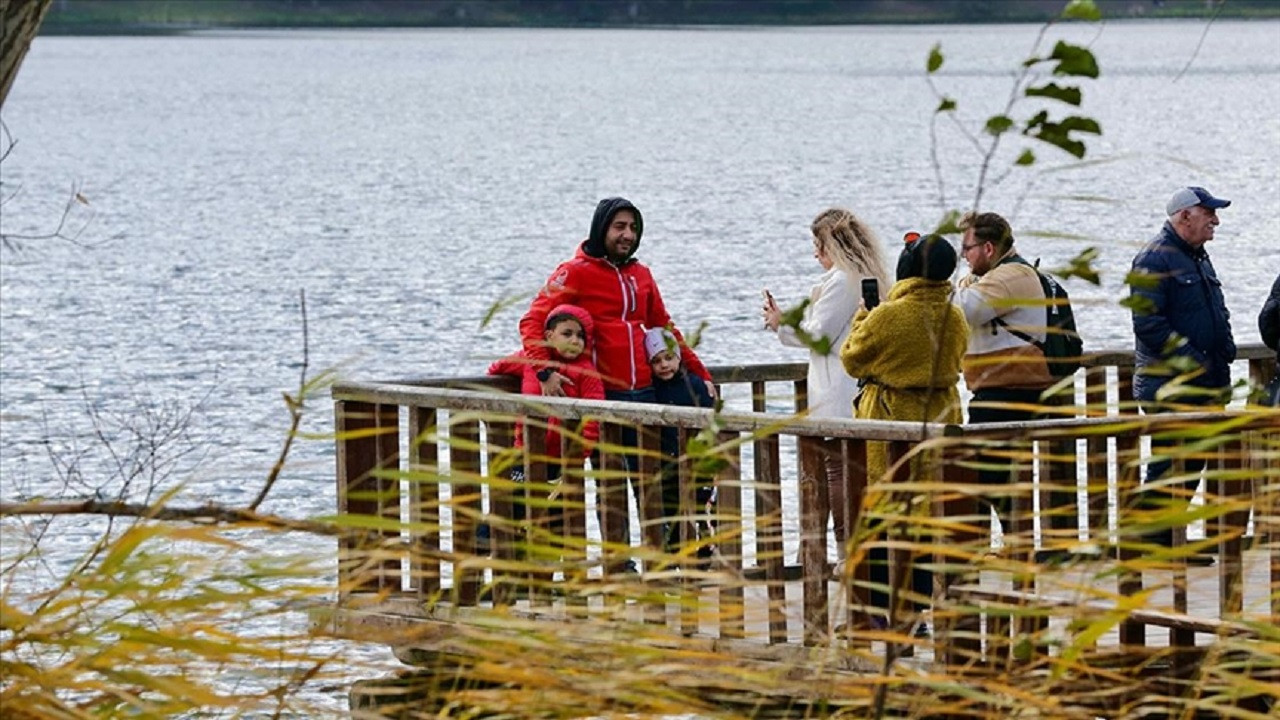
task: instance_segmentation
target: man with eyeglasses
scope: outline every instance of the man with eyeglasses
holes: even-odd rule
[[[959,227],[964,231],[960,252],[971,273],[959,281],[953,302],[963,310],[971,330],[963,368],[966,385],[972,394],[968,409],[968,420],[971,424],[1027,421],[1038,417],[1042,393],[1055,382],[1042,351],[1036,344],[1046,341],[1045,295],[1036,269],[1016,252],[1011,225],[997,213],[970,213],[963,217]],[[1006,466],[978,471],[980,482],[996,486],[1016,482],[1014,463],[1007,458],[985,456],[978,459],[986,465]],[[1075,521],[1074,495],[1054,492],[1049,500],[1054,507],[1063,506],[1063,511],[1053,514],[1054,526]],[[1006,536],[1010,531],[1011,497],[997,496],[990,499]],[[1065,559],[1066,553],[1041,553],[1047,559]]]
[[[1176,191],[1166,205],[1167,221],[1153,239],[1134,257],[1130,282],[1132,320],[1135,339],[1134,397],[1144,412],[1195,411],[1222,410],[1230,397],[1230,366],[1237,354],[1221,283],[1205,249],[1219,223],[1217,210],[1230,206],[1230,201],[1214,197],[1202,187],[1186,187]],[[1171,467],[1168,459],[1150,463],[1138,507],[1153,508],[1172,505],[1184,508],[1199,481],[1198,475],[1205,465],[1204,457],[1187,456],[1184,468],[1192,479],[1151,487]],[[1169,546],[1173,532],[1167,528],[1145,537],[1149,542]],[[1153,437],[1153,454],[1167,454],[1171,441]]]

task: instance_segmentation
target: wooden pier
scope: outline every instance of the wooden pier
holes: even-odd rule
[[[726,406],[724,411],[519,396],[507,379],[484,377],[334,385],[339,512],[354,530],[339,546],[339,604],[327,621],[335,633],[390,645],[405,662],[432,669],[429,695],[496,710],[533,695],[560,702],[569,697],[587,712],[788,716],[996,717],[1016,709],[1025,717],[1271,717],[1280,677],[1280,410],[1252,407],[1216,413],[1140,415],[1127,402],[1132,356],[1108,352],[1092,359],[1073,384],[1047,401],[1058,419],[984,427],[805,418],[804,364],[712,368]],[[1154,515],[1133,509],[1150,436],[1186,436],[1179,453],[1209,459],[1197,502]],[[698,541],[689,522],[678,522],[681,550],[663,551],[658,429],[676,427],[689,453],[680,459],[681,517],[694,518],[694,478],[715,476],[715,535]],[[512,447],[517,422],[540,428],[550,418],[601,423],[601,440],[584,468],[567,464],[559,481],[549,482],[542,431],[525,432],[525,447]],[[846,512],[854,529],[847,563],[833,567],[825,486],[815,480],[820,438],[838,438],[848,479]],[[890,610],[884,626],[868,615],[869,550],[888,549]],[[1001,490],[977,483],[977,451],[1016,460],[1018,481]],[[984,498],[998,491],[1013,497],[1012,524],[995,540]],[[894,468],[883,478],[867,478],[864,457],[873,442],[887,443]],[[1269,349],[1242,347],[1254,382],[1265,382],[1274,364]],[[932,596],[912,598],[907,580],[913,562],[934,570]],[[1174,548],[1143,544],[1142,532],[1174,526]],[[562,457],[582,457],[581,438],[566,431]],[[477,551],[477,526],[489,527],[489,544]],[[508,480],[512,466],[523,466],[525,483]],[[1212,552],[1212,567],[1187,561]],[[696,552],[700,544],[715,548],[709,560]],[[632,447],[622,441],[633,427],[639,439]]]

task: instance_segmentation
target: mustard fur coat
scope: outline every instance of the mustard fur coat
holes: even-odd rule
[[[933,281],[918,277],[901,280],[893,285],[885,302],[871,311],[860,309],[853,319],[850,333],[840,351],[841,362],[848,374],[867,382],[853,411],[854,418],[865,419],[958,423],[962,421],[962,409],[957,387],[968,342],[969,330],[963,312],[951,302],[952,285],[947,281]],[[883,443],[870,443],[868,447],[868,472],[871,483],[877,481],[887,469],[887,446]]]

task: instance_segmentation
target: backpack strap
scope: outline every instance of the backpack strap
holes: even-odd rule
[[[998,325],[1004,328],[1010,334],[1021,339],[1037,348],[1043,353],[1045,352],[1045,347],[1043,343],[1035,339],[1031,336],[1010,326],[1003,318],[995,317],[990,322],[994,325]]]
[[[998,315],[989,322],[993,325],[997,325],[1004,328],[1008,333],[1032,345],[1047,355],[1044,344],[1025,333],[1012,327]],[[1040,274],[1038,269],[1039,259],[1034,264],[1029,262],[1017,253],[1007,256],[997,263],[995,267],[1010,263],[1025,265],[1032,268],[1039,278]],[[1042,293],[1044,283],[1041,279]]]

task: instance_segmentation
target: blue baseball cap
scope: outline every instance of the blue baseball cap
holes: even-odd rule
[[[1227,207],[1231,205],[1230,201],[1212,196],[1208,191],[1201,187],[1186,187],[1177,191],[1167,204],[1167,215],[1172,216],[1182,210],[1198,205],[1210,209],[1218,209]]]

